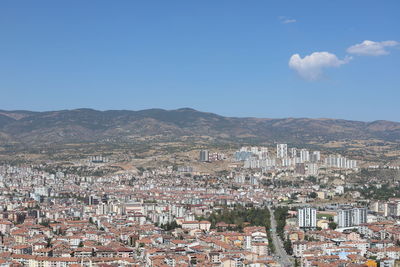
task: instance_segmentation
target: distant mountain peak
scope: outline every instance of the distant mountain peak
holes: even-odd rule
[[[177,111],[183,111],[181,112],[187,111],[196,112],[200,112],[192,108],[186,107],[184,107],[182,108],[177,109]]]

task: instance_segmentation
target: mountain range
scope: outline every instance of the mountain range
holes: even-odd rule
[[[29,146],[60,143],[100,142],[106,140],[126,141],[150,136],[154,139],[165,139],[178,140],[183,137],[200,138],[210,138],[216,140],[235,141],[280,142],[298,143],[305,142],[324,142],[356,139],[361,140],[377,139],[384,141],[396,142],[400,141],[400,123],[382,120],[369,122],[333,119],[285,118],[281,119],[224,117],[213,113],[202,112],[188,108],[174,110],[150,109],[137,111],[117,110],[100,111],[91,109],[78,109],[41,112],[25,111],[6,111],[0,110],[0,145],[23,143]]]

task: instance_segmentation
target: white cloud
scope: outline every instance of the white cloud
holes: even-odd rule
[[[346,57],[346,58],[342,60],[337,58],[337,56],[331,53],[327,52],[315,52],[309,55],[308,55],[303,58],[298,54],[293,54],[289,61],[289,67],[293,69],[303,78],[307,80],[316,80],[321,77],[324,68],[334,67],[338,67],[349,62],[351,59],[350,57]]]
[[[294,23],[298,21],[295,19],[289,18],[285,16],[280,16],[279,19],[281,22],[281,23],[286,24]]]
[[[286,19],[281,22],[285,24],[286,24],[298,22],[297,21],[296,19]]]
[[[376,42],[368,40],[366,40],[359,44],[357,44],[352,46],[347,49],[347,52],[351,54],[375,56],[386,55],[390,53],[384,48],[388,47],[392,47],[400,44],[396,41],[388,41]]]

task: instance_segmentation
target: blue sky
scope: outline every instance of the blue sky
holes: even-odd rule
[[[168,1],[13,1],[0,2],[0,109],[56,110],[86,107],[98,109],[131,109],[160,108],[171,109],[188,107],[229,116],[246,116],[280,118],[285,117],[340,118],[370,121],[380,119],[400,121],[400,44],[400,1],[337,0],[295,1],[236,0]]]

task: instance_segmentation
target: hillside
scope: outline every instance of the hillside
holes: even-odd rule
[[[356,139],[361,140],[375,139],[394,142],[400,141],[400,123],[387,121],[366,122],[332,119],[318,119],[296,118],[274,119],[246,118],[223,117],[216,114],[202,112],[187,108],[172,110],[153,109],[137,111],[119,110],[100,111],[89,109],[66,110],[43,112],[17,111],[0,111],[0,144],[19,143],[31,146],[58,143],[70,143],[97,142],[111,139],[117,141],[131,141],[141,137],[152,137],[156,139],[172,139],[177,140],[184,135],[194,138],[207,137],[216,140],[234,141],[283,142],[299,143],[310,142],[324,142]]]

